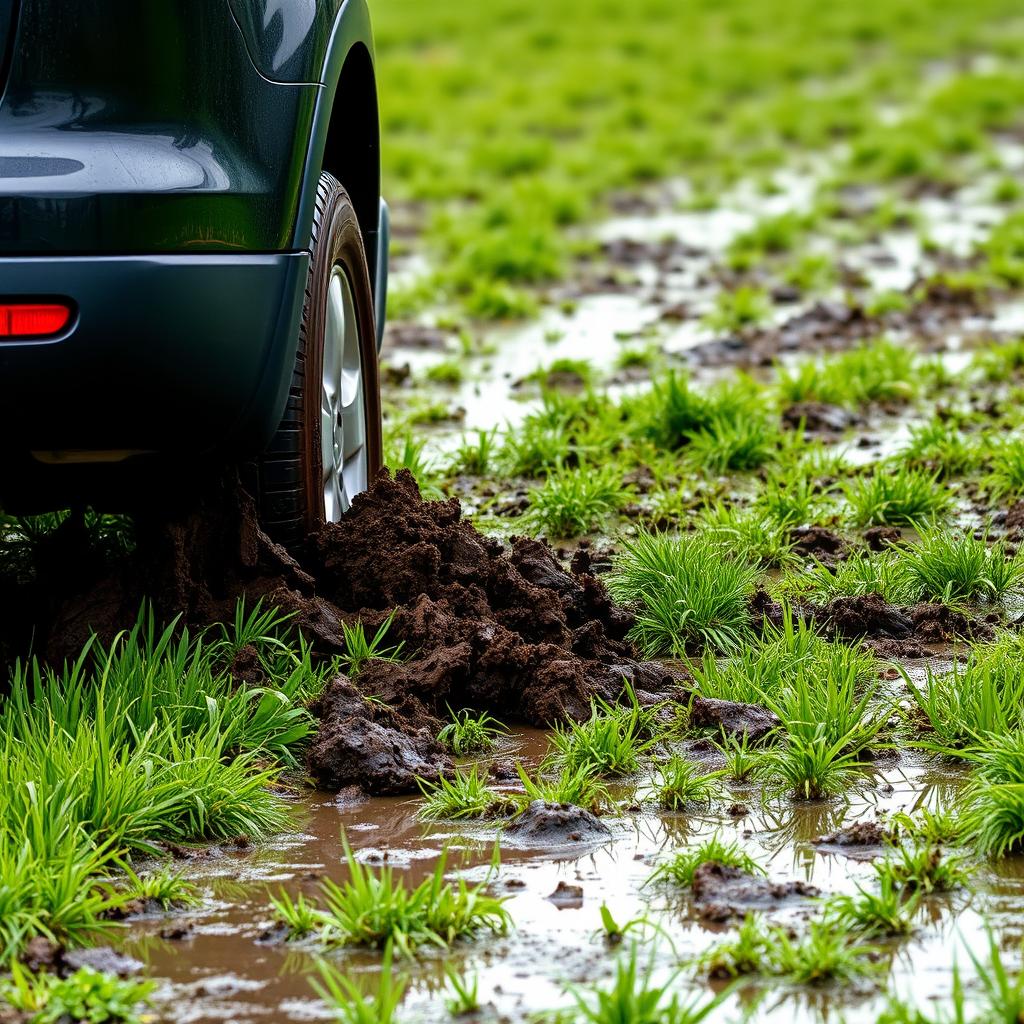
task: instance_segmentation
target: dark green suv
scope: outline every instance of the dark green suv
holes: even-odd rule
[[[379,190],[379,131],[370,22],[365,0],[0,0],[0,502],[9,512],[169,497],[188,487],[200,468],[237,460],[247,466],[265,526],[289,544],[341,513],[381,464],[381,438],[377,359],[386,288],[387,210]]]

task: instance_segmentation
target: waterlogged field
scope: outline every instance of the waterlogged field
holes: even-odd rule
[[[3,639],[11,686],[0,711],[0,947],[0,1021],[530,1021],[603,1024],[793,1019],[928,1024],[1024,1020],[1024,549],[1024,24],[1018,5],[742,0],[717,4],[382,0],[376,6],[388,188],[399,229],[395,299],[384,351],[388,464],[412,470],[425,497],[455,497],[484,539],[394,484],[396,529],[348,580],[318,561],[317,591],[346,611],[326,647],[322,618],[250,599],[229,622],[186,632],[142,614],[134,628],[46,667]],[[43,576],[55,549],[55,522],[4,520],[3,594]],[[121,522],[92,519],[93,551],[115,561],[132,540]]]

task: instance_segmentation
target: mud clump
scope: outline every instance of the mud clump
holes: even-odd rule
[[[873,821],[855,823],[819,837],[814,842],[818,845],[841,846],[877,846],[888,842],[892,837],[891,832],[879,822]]]
[[[821,617],[835,633],[847,639],[856,639],[867,637],[900,640],[910,638],[915,632],[914,623],[904,611],[887,603],[880,595],[873,593],[862,595],[835,598],[823,609]]]
[[[863,536],[865,542],[871,551],[880,552],[891,546],[899,545],[902,541],[902,534],[899,528],[885,525],[881,525],[868,528],[864,531]]]
[[[860,418],[849,410],[837,405],[813,401],[793,403],[782,412],[782,422],[784,427],[790,429],[803,429],[806,433],[814,435],[839,435],[861,422]]]
[[[947,643],[963,639],[981,640],[991,638],[993,631],[990,623],[971,617],[942,603],[923,602],[909,607],[890,606],[878,593],[836,598],[816,614],[836,635],[849,640],[863,639],[874,645],[880,654],[890,657],[920,657],[925,653],[920,644]]]
[[[571,804],[557,804],[535,799],[510,821],[504,831],[504,836],[511,839],[516,845],[537,848],[553,848],[606,842],[613,837],[609,827],[588,810]]]
[[[721,923],[743,915],[752,910],[773,910],[797,900],[810,899],[820,896],[820,889],[800,881],[776,882],[715,861],[709,861],[700,865],[695,871],[692,883],[692,895],[697,916],[706,922]]]
[[[812,842],[824,853],[839,853],[851,859],[860,861],[871,860],[882,854],[883,850],[894,838],[893,832],[877,821],[855,823],[819,837]]]
[[[321,594],[347,617],[361,620],[367,630],[375,630],[393,612],[388,643],[402,642],[412,657],[402,663],[370,662],[359,675],[359,691],[372,694],[409,720],[421,723],[446,714],[446,706],[486,708],[490,713],[541,726],[589,715],[593,697],[616,700],[627,680],[648,703],[676,684],[675,674],[658,664],[638,661],[626,637],[633,617],[612,603],[603,584],[591,574],[565,571],[545,543],[518,537],[507,547],[481,536],[462,516],[458,501],[423,502],[411,476],[403,471],[393,480],[385,475],[356,500],[343,522],[326,528],[315,540],[309,566]],[[322,728],[332,728],[328,714]]]
[[[972,618],[962,612],[940,603],[921,603],[908,610],[915,627],[915,633],[922,641],[935,643],[955,641],[964,639],[981,640],[991,639],[994,630],[988,623]]]
[[[419,779],[433,782],[450,763],[432,731],[423,727],[416,729],[391,709],[365,697],[348,679],[341,677],[330,683],[311,709],[321,724],[307,754],[307,762],[313,776],[321,787],[336,791],[354,784],[369,792],[380,795],[408,793],[417,790]]]
[[[690,705],[690,725],[697,728],[706,727],[717,728],[727,737],[745,737],[752,742],[760,741],[782,724],[775,714],[763,706],[695,696]]]
[[[634,618],[615,604],[585,559],[567,572],[546,543],[518,537],[506,545],[480,535],[462,516],[458,500],[424,501],[411,474],[402,470],[393,480],[385,471],[357,498],[342,523],[328,525],[294,557],[260,530],[254,505],[235,477],[213,481],[188,508],[138,523],[136,551],[70,590],[47,592],[47,613],[37,616],[36,650],[54,663],[76,655],[93,631],[105,642],[135,621],[144,596],[158,619],[200,625],[232,621],[239,597],[251,608],[259,600],[286,613],[318,654],[330,656],[346,650],[342,626],[360,621],[370,637],[392,615],[386,644],[402,645],[403,661],[370,660],[354,682],[343,677],[331,682],[313,709],[321,724],[309,752],[308,769],[322,785],[339,788],[355,784],[376,793],[416,792],[416,777],[435,778],[449,763],[434,741],[449,708],[469,707],[539,726],[588,717],[594,697],[617,701],[627,680],[643,703],[651,704],[678,686],[677,671],[639,659],[626,637]],[[261,682],[259,660],[243,647],[233,667],[240,684]]]
[[[806,559],[813,559],[827,566],[833,566],[849,557],[851,545],[842,537],[833,531],[817,526],[802,526],[793,530],[790,534],[794,552]]]

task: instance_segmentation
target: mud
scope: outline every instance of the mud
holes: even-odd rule
[[[772,911],[795,901],[817,898],[821,894],[820,890],[814,886],[799,880],[783,882],[775,882],[711,860],[697,867],[692,884],[692,893],[696,915],[704,922],[722,923],[744,915],[751,910]]]
[[[46,971],[61,977],[66,977],[83,967],[123,977],[133,976],[141,972],[145,966],[143,962],[107,946],[68,949],[44,936],[37,936],[27,943],[19,958],[20,962],[32,972]]]
[[[819,837],[814,840],[815,844],[836,847],[851,847],[880,846],[892,839],[892,833],[885,826],[875,820],[855,823]]]
[[[744,737],[753,742],[761,741],[782,723],[774,713],[759,705],[734,702],[695,696],[691,702],[689,723],[691,727],[716,729],[728,737]]]
[[[344,651],[342,624],[361,620],[369,636],[393,613],[387,645],[403,644],[403,662],[370,661],[355,680],[333,680],[313,709],[322,724],[309,752],[308,768],[319,784],[335,788],[356,784],[376,793],[416,792],[415,776],[433,777],[449,763],[433,740],[449,708],[474,707],[502,717],[539,726],[588,716],[594,697],[615,701],[628,681],[647,704],[675,689],[680,671],[638,659],[625,637],[633,618],[614,604],[584,558],[567,572],[546,543],[517,537],[506,545],[481,535],[463,517],[458,500],[424,502],[411,475],[405,470],[393,479],[385,472],[355,502],[342,524],[325,526],[296,560],[258,528],[253,503],[232,479],[220,480],[189,513],[169,517],[158,529],[142,522],[135,554],[86,585],[54,598],[50,616],[40,616],[38,651],[57,661],[78,650],[93,630],[104,640],[134,622],[145,594],[160,621],[177,616],[199,625],[232,619],[237,599],[244,596],[249,607],[260,599],[288,614],[320,655]],[[234,667],[240,681],[255,681],[256,665],[241,652]]]
[[[851,545],[845,539],[835,532],[819,526],[803,526],[795,529],[790,535],[794,552],[807,559],[813,559],[825,565],[832,566],[848,557],[851,551]]]
[[[842,407],[821,402],[799,402],[788,406],[782,413],[782,424],[789,429],[803,429],[808,436],[824,436],[828,438],[839,437],[847,430],[863,422],[861,417],[849,410]]]
[[[850,640],[867,638],[874,642],[887,642],[886,648],[892,655],[921,656],[907,653],[916,649],[923,643],[947,643],[965,639],[977,640],[988,639],[994,634],[992,624],[940,603],[923,602],[911,607],[901,607],[888,604],[878,593],[835,598],[817,613],[817,617],[838,636]],[[892,642],[906,643],[895,647]]]
[[[451,763],[436,740],[436,733],[424,727],[418,728],[389,708],[370,701],[346,678],[340,677],[329,684],[311,710],[321,723],[307,754],[307,764],[311,774],[320,787],[336,791],[350,785],[357,785],[367,792],[383,795],[417,791],[418,777],[431,782]]]
[[[503,832],[504,837],[517,847],[549,849],[607,842],[612,838],[612,832],[608,826],[588,810],[571,804],[558,804],[537,800],[532,802],[508,823]]]

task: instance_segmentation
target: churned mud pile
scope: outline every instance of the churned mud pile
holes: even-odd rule
[[[628,680],[645,701],[676,685],[674,675],[660,664],[638,661],[625,637],[632,624],[631,615],[611,602],[603,584],[581,564],[566,572],[544,542],[520,538],[506,545],[480,535],[462,516],[458,500],[424,502],[412,476],[404,470],[393,480],[384,472],[339,525],[326,526],[297,561],[260,531],[250,500],[230,481],[219,481],[196,508],[152,525],[139,524],[137,550],[121,564],[60,594],[51,580],[38,582],[49,606],[36,609],[36,651],[54,662],[75,654],[93,630],[105,641],[134,622],[143,598],[151,602],[158,621],[181,615],[192,624],[231,621],[239,597],[287,612],[319,654],[330,656],[346,650],[342,625],[361,621],[368,638],[392,615],[385,646],[401,646],[401,661],[368,661],[355,680],[342,676],[329,683],[312,709],[321,724],[309,752],[308,768],[319,783],[332,789],[354,784],[376,793],[415,791],[417,777],[433,778],[448,762],[435,737],[450,708],[476,707],[506,719],[540,726],[589,715],[593,697],[615,700]],[[251,682],[242,650],[235,678]]]
[[[414,775],[435,775],[444,760],[432,738],[448,707],[482,707],[499,716],[538,725],[589,715],[592,697],[615,700],[627,679],[642,696],[660,694],[675,683],[672,674],[659,664],[637,661],[625,637],[632,623],[629,614],[612,604],[601,581],[588,574],[564,571],[545,543],[517,538],[508,547],[482,536],[462,518],[458,501],[423,502],[412,477],[405,471],[392,480],[383,475],[357,502],[341,524],[329,526],[315,539],[306,566],[317,581],[318,593],[347,619],[359,618],[370,633],[394,611],[387,642],[403,642],[408,659],[400,663],[370,662],[358,676],[358,694],[349,680],[339,678],[326,689],[316,709],[322,724],[309,756],[309,767],[320,783],[334,787],[354,782],[379,791],[400,791],[410,787]]]

